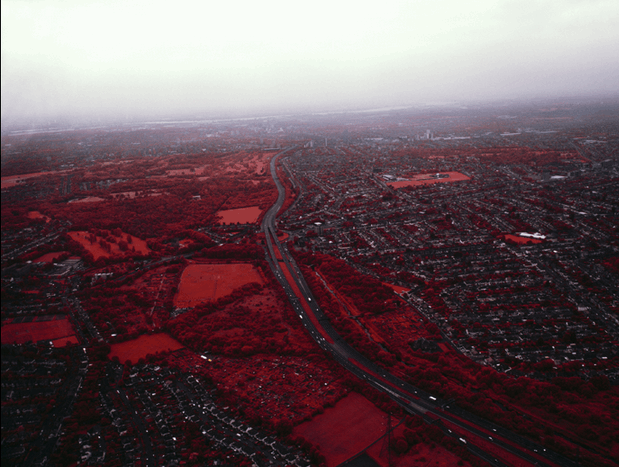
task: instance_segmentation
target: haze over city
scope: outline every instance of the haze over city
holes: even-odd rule
[[[32,2],[7,0],[2,2],[2,126],[18,121],[69,117],[200,116],[237,116],[278,112],[311,112],[482,100],[574,96],[617,95],[619,35],[616,27],[619,5],[616,1],[458,1],[316,2],[301,4],[281,1],[181,2],[62,1]]]

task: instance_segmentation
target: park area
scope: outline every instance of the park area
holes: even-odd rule
[[[42,219],[49,223],[50,219],[49,217],[42,214],[38,211],[29,211],[27,215],[28,218],[31,219]]]
[[[394,290],[395,293],[400,294],[405,293],[410,291],[410,289],[408,288],[397,285],[384,282],[382,283]]]
[[[2,344],[22,344],[28,342],[51,341],[55,347],[62,347],[69,343],[78,343],[73,327],[68,319],[62,315],[52,316],[44,316],[26,320],[27,319],[20,318],[5,321],[2,325],[1,332],[1,340]]]
[[[24,174],[20,175],[1,177],[1,189],[6,189],[10,188],[19,184],[25,183],[28,179],[40,177],[45,175],[49,175],[54,172],[38,172],[36,173]]]
[[[234,209],[218,211],[217,215],[223,217],[219,222],[220,225],[239,224],[246,224],[255,223],[258,219],[262,211],[258,206]]]
[[[91,196],[87,197],[73,200],[70,200],[69,203],[92,203],[105,201],[105,199],[100,197]]]
[[[416,186],[427,185],[437,183],[455,182],[456,181],[470,180],[470,177],[458,172],[440,172],[442,173],[422,174],[415,175],[406,180],[388,182],[388,184],[394,188],[399,188],[411,186]]]
[[[126,234],[116,235],[110,234],[105,239],[92,233],[84,231],[72,231],[68,233],[72,240],[81,244],[88,252],[92,254],[95,261],[100,258],[104,258],[122,256],[128,253],[136,253],[142,255],[148,255],[150,251],[145,241],[133,236]]]
[[[386,432],[388,416],[363,396],[355,392],[351,392],[348,396],[339,401],[334,407],[326,409],[324,413],[294,428],[294,434],[303,437],[312,443],[318,445],[322,454],[327,458],[327,467],[335,467],[355,456],[380,439]]]
[[[143,335],[135,339],[111,345],[110,359],[118,357],[120,362],[124,362],[129,361],[133,364],[137,363],[141,358],[145,358],[149,354],[153,355],[159,352],[163,352],[174,351],[185,347],[169,335],[162,333],[157,334]]]
[[[53,262],[64,255],[68,255],[68,252],[61,251],[59,252],[54,252],[48,253],[42,256],[35,260],[33,261],[36,263],[51,263]]]
[[[518,244],[535,244],[542,243],[541,239],[534,238],[521,236],[520,235],[506,234],[504,238],[512,241]]]
[[[405,427],[401,420],[394,418],[389,419],[388,415],[357,392],[351,392],[333,407],[325,410],[323,414],[317,415],[313,419],[294,428],[293,434],[302,437],[319,446],[321,453],[325,456],[327,467],[346,465],[410,467],[419,466],[446,467],[456,465],[468,466],[469,464],[450,451],[433,442],[419,442],[409,449],[406,454],[393,453],[393,447],[388,447],[387,427],[390,420],[392,430],[390,436],[392,444],[397,440],[403,440]]]
[[[234,290],[242,286],[253,282],[263,284],[262,278],[256,269],[249,263],[233,263],[227,264],[211,263],[209,264],[192,264],[186,267],[182,274],[177,294],[174,299],[174,306],[181,308],[193,307],[200,303],[215,300],[228,295]]]

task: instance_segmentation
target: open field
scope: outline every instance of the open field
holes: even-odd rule
[[[234,290],[246,284],[254,282],[262,284],[262,279],[257,271],[250,263],[234,263],[232,264],[195,264],[187,266],[182,274],[178,292],[174,300],[174,306],[182,308],[194,306],[202,302],[215,300],[229,294]]]
[[[471,178],[458,172],[441,172],[440,175],[447,175],[447,177],[441,178],[436,178],[437,173],[429,174],[421,174],[413,176],[408,180],[401,181],[389,182],[387,184],[395,188],[400,188],[410,186],[415,186],[428,185],[436,183],[442,183],[467,180]]]
[[[408,288],[385,282],[384,283],[384,284],[394,290],[394,292],[398,293],[398,294],[410,291],[410,289]]]
[[[324,413],[294,428],[293,434],[302,436],[311,442],[318,445],[321,451],[326,458],[328,467],[335,467],[361,452],[384,435],[386,431],[388,416],[360,394],[353,392],[337,403],[334,407],[326,409]]]
[[[43,219],[47,222],[51,221],[49,217],[42,214],[38,211],[30,211],[29,213],[28,211],[27,217],[30,219]]]
[[[48,253],[42,256],[35,260],[34,261],[34,262],[39,263],[51,263],[63,255],[68,253],[69,252],[59,251],[61,252],[56,252]]]
[[[77,342],[74,329],[69,320],[65,318],[59,318],[49,319],[49,317],[41,317],[40,320],[35,320],[27,322],[15,322],[18,320],[13,320],[13,322],[6,322],[2,324],[1,333],[1,338],[2,344],[22,344],[29,341],[36,342],[44,340],[55,341],[59,339],[69,339],[68,342]],[[54,343],[55,346],[62,346],[63,342],[59,341],[58,344]]]
[[[519,244],[537,244],[542,243],[542,240],[529,237],[525,237],[511,234],[507,234],[503,236],[505,237],[505,238],[513,241]]]
[[[52,343],[54,347],[63,347],[69,344],[78,344],[79,342],[76,336],[74,335],[70,335],[72,336],[64,337],[52,340]]]
[[[203,166],[201,167],[194,168],[188,169],[176,169],[168,170],[166,171],[166,175],[170,176],[191,175],[201,175],[205,172],[205,167]]]
[[[135,196],[160,196],[163,194],[159,192],[144,192],[128,191],[124,191],[126,192],[112,193],[111,196],[115,199],[133,199],[137,197]]]
[[[219,222],[220,225],[232,224],[238,223],[242,224],[251,223],[255,223],[259,217],[262,211],[258,206],[253,206],[251,207],[219,211],[215,214],[222,217],[222,218]]]
[[[117,356],[121,362],[131,361],[133,365],[140,359],[145,357],[149,354],[154,354],[158,352],[174,351],[183,348],[184,346],[168,335],[163,333],[157,334],[143,335],[136,339],[112,345],[109,357],[110,359]]]
[[[51,174],[52,172],[40,172],[36,173],[26,174],[21,175],[2,177],[0,183],[3,190],[8,188],[13,187],[24,182],[29,179]]]
[[[83,198],[69,201],[69,203],[93,203],[97,202],[106,201],[102,198],[98,197],[85,197],[87,198]]]

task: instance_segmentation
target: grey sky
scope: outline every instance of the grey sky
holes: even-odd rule
[[[225,110],[236,112],[267,110],[319,110],[348,107],[404,105],[436,101],[619,93],[619,2],[615,0],[526,0],[340,1],[166,1],[66,0],[32,1],[2,0],[2,118],[55,115],[69,112],[124,115],[142,111],[163,113],[187,110],[207,115]]]

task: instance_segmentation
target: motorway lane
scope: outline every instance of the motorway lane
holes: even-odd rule
[[[471,438],[480,437],[493,443],[497,448],[502,449],[532,465],[545,466],[577,466],[578,464],[540,446],[505,429],[458,409],[459,416],[451,416],[449,407],[437,398],[403,381],[371,362],[348,345],[332,327],[324,315],[299,269],[285,246],[281,245],[277,236],[275,225],[276,215],[283,205],[285,197],[285,191],[276,173],[275,166],[277,158],[295,147],[280,152],[272,158],[270,165],[271,172],[278,191],[278,199],[265,215],[261,226],[265,236],[269,254],[267,259],[278,280],[286,292],[293,307],[305,326],[319,346],[330,353],[345,368],[377,389],[385,393],[408,412],[420,415],[430,422],[443,419],[469,433]],[[467,441],[464,437],[453,432],[441,423],[440,427],[444,433],[462,442],[471,452],[495,466],[504,466],[508,465],[489,453]],[[289,270],[303,296],[297,297],[282,270],[281,265],[275,254],[275,248],[279,249],[285,267]],[[335,344],[329,344],[307,315],[300,301],[303,299],[323,328],[323,332],[330,336]],[[491,431],[496,434],[493,438],[487,434]]]

